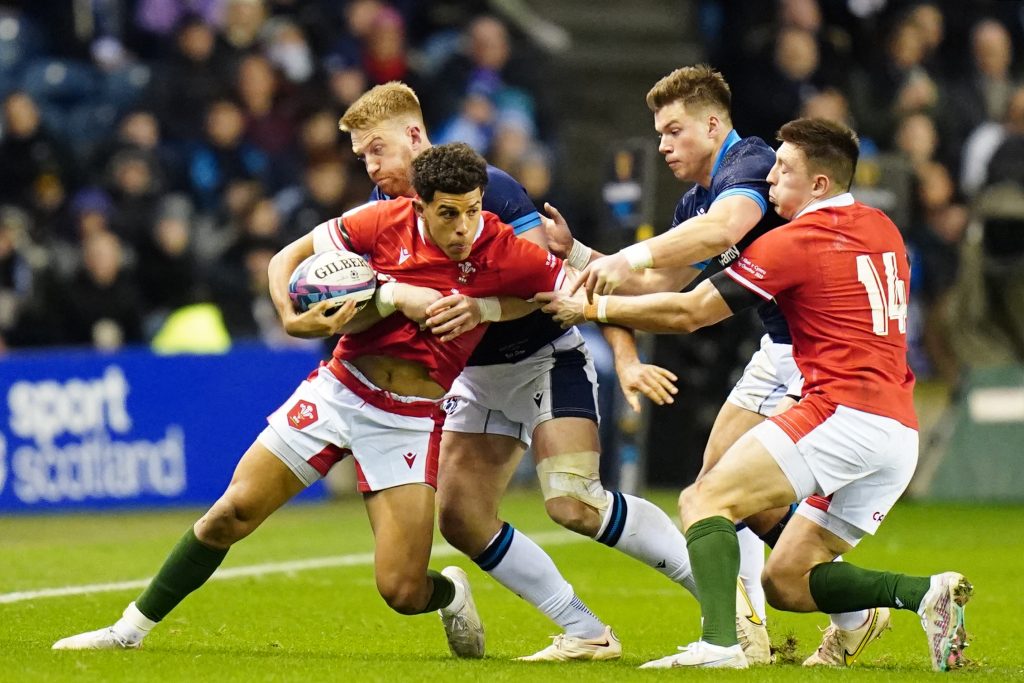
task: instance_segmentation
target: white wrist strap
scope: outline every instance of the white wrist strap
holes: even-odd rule
[[[593,250],[578,240],[574,239],[572,247],[566,260],[568,264],[577,270],[583,270],[589,265],[592,255]]]
[[[608,323],[607,316],[608,296],[600,296],[600,295],[596,297],[597,299],[597,303],[596,316],[598,321],[604,323]]]
[[[388,282],[378,286],[375,298],[375,304],[378,312],[383,319],[394,313],[397,307],[395,303],[395,291],[398,283]]]
[[[627,260],[632,270],[638,271],[653,267],[653,256],[648,245],[643,242],[638,243],[624,248],[618,252],[623,255]]]
[[[484,298],[476,298],[481,317],[481,322],[496,322],[500,320],[501,316],[501,305],[498,297],[486,297]]]

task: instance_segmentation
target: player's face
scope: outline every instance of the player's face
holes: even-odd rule
[[[396,122],[386,122],[363,130],[351,130],[352,148],[357,157],[364,162],[368,176],[386,194],[391,197],[406,196],[411,197],[415,195],[410,179],[411,162],[418,152],[419,130],[410,130],[416,127]]]
[[[821,175],[810,173],[804,153],[797,147],[785,142],[777,149],[776,160],[767,177],[769,185],[769,200],[775,207],[777,214],[790,221],[808,204],[818,198],[820,193],[816,193],[816,189],[820,183]]]
[[[471,192],[463,194],[436,193],[432,202],[417,201],[415,205],[418,214],[423,221],[424,227],[432,242],[442,250],[447,257],[455,261],[462,261],[469,257],[480,223],[482,203],[482,191],[478,188]]]
[[[710,177],[710,172],[713,165],[712,156],[715,145],[708,116],[696,111],[688,112],[683,102],[677,101],[662,107],[656,111],[654,117],[655,127],[660,136],[659,150],[675,177],[681,181],[701,182]]]

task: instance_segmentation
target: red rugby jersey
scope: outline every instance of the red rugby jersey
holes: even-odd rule
[[[381,282],[391,281],[436,289],[444,295],[459,293],[474,297],[509,296],[528,298],[539,292],[557,289],[564,278],[563,261],[526,240],[520,239],[492,213],[482,211],[479,226],[469,257],[462,261],[453,261],[431,242],[415,212],[410,198],[398,198],[393,200],[370,202],[314,228],[314,245],[317,252],[333,249],[342,249],[365,255]],[[334,351],[334,358],[350,360],[365,355],[385,355],[420,363],[429,369],[431,378],[447,390],[460,372],[487,327],[482,325],[450,342],[441,342],[438,337],[397,312],[362,333],[343,335]]]
[[[786,318],[792,336],[794,358],[805,379],[804,397],[819,397],[833,405],[843,405],[897,420],[910,428],[918,428],[913,402],[914,376],[907,363],[906,319],[910,276],[908,255],[899,230],[883,212],[854,201],[849,195],[841,195],[756,239],[725,272],[737,282],[767,300],[775,299]]]

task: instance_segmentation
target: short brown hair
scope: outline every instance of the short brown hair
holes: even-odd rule
[[[339,121],[340,131],[364,130],[387,120],[403,116],[411,116],[422,122],[423,117],[419,100],[413,89],[400,81],[392,81],[372,88],[359,97],[346,111]]]
[[[419,197],[428,203],[433,201],[435,195],[438,191],[451,194],[466,194],[478,188],[484,191],[488,181],[486,161],[467,144],[459,142],[432,146],[414,159],[412,165],[412,183]]]
[[[781,142],[786,142],[797,147],[803,152],[810,170],[824,173],[845,190],[849,189],[852,183],[859,155],[859,141],[855,132],[844,124],[821,118],[801,118],[787,123],[777,132],[777,139]]]
[[[688,66],[677,69],[661,79],[651,88],[646,97],[647,104],[651,111],[655,112],[665,106],[680,100],[688,108],[717,108],[729,118],[731,107],[731,90],[721,73],[704,63],[694,66]]]

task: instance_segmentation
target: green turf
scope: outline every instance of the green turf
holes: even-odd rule
[[[390,681],[537,681],[572,676],[588,682],[672,678],[763,681],[838,680],[920,680],[929,673],[923,634],[913,613],[896,613],[893,629],[849,671],[807,671],[792,663],[740,672],[636,672],[641,662],[667,654],[698,637],[699,614],[694,599],[661,576],[608,548],[565,536],[547,548],[584,600],[618,632],[626,651],[621,662],[561,665],[516,663],[511,658],[543,648],[555,626],[461,557],[436,558],[435,568],[454,562],[468,569],[487,632],[487,659],[461,662],[449,657],[437,616],[402,617],[389,611],[374,589],[372,567],[364,564],[211,582],[172,613],[137,652],[52,652],[49,645],[60,637],[110,624],[138,590],[43,598],[0,605],[0,681]],[[1024,639],[1024,593],[1019,575],[1024,549],[1024,507],[901,505],[888,516],[879,537],[866,540],[849,558],[860,565],[926,574],[953,568],[966,573],[977,589],[966,613],[973,644],[967,652],[977,665],[956,674],[997,680],[1024,679],[1024,659],[1014,645]],[[138,579],[151,575],[198,511],[175,511],[94,516],[0,518],[0,594],[52,587]],[[224,568],[371,551],[372,541],[360,502],[288,507],[230,553]],[[773,641],[795,636],[800,660],[817,645],[822,616],[770,613]],[[520,530],[550,534],[556,526],[545,518],[537,493],[515,493],[508,498],[503,512]],[[675,493],[656,494],[657,502],[671,511]]]

